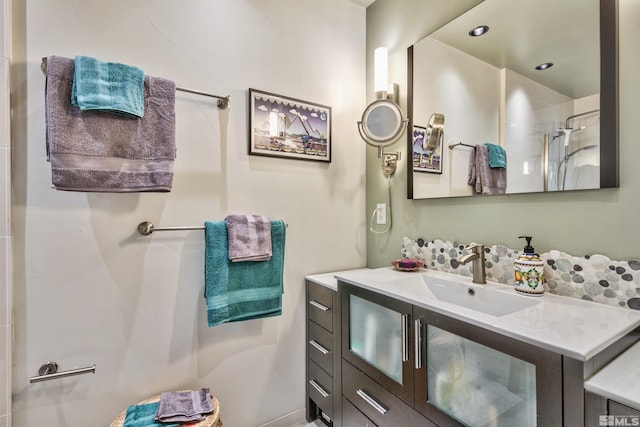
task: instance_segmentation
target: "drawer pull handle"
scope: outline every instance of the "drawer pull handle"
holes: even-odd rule
[[[314,300],[310,300],[309,303],[311,305],[325,312],[330,310],[330,308]]]
[[[409,342],[408,331],[408,315],[402,313],[401,320],[401,332],[402,338],[401,336],[402,344],[402,362],[405,362],[409,360],[409,345],[408,340]]]
[[[325,398],[329,397],[330,394],[314,380],[310,380],[309,383],[312,386],[318,391],[323,398]]]
[[[314,340],[310,340],[309,343],[324,355],[326,355],[331,352],[330,351]]]
[[[422,323],[420,318],[415,320],[414,328],[415,358],[415,369],[422,369]]]
[[[355,393],[359,396],[364,400],[377,411],[381,414],[383,415],[389,410],[386,408],[376,400],[372,397],[367,394],[364,390],[360,389],[358,389]]]

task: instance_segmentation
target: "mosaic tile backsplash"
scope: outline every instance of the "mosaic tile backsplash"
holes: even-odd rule
[[[640,260],[614,261],[600,254],[577,257],[555,250],[540,254],[544,261],[545,291],[553,294],[593,301],[610,305],[640,310]],[[427,241],[405,237],[402,246],[402,256],[419,259],[424,262],[426,268],[472,277],[472,262],[462,266],[456,259],[471,252],[462,243],[438,240]],[[522,250],[514,250],[503,245],[485,246],[486,275],[488,280],[514,286],[514,273],[513,262],[520,254]]]

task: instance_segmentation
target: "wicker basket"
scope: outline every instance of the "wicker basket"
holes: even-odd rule
[[[223,426],[222,422],[220,418],[220,407],[219,403],[216,398],[212,395],[211,397],[214,408],[214,411],[205,418],[205,420],[195,424],[184,424],[190,427],[221,427]],[[111,422],[110,427],[122,427],[124,423],[126,415],[126,410],[121,413]],[[160,395],[158,395],[140,402],[137,404],[144,404],[156,402],[160,400]]]

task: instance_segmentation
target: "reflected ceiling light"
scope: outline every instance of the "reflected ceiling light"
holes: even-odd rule
[[[551,68],[554,64],[550,62],[545,62],[535,67],[536,70],[545,70]]]
[[[489,27],[485,25],[481,25],[476,27],[469,31],[469,36],[476,37],[486,34],[489,30]]]

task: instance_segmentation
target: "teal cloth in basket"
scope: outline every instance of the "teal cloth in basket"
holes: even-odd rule
[[[176,427],[180,425],[176,423],[166,423],[156,422],[154,418],[157,410],[159,406],[159,402],[153,402],[153,403],[133,405],[128,407],[123,427]]]
[[[232,322],[281,315],[282,306],[284,254],[286,227],[282,220],[271,220],[272,258],[266,261],[244,262],[231,262],[228,258],[228,246],[226,221],[205,222],[205,297],[207,305],[208,326],[213,326],[227,322]]]
[[[489,168],[507,168],[505,150],[501,146],[494,144],[489,143],[485,143],[486,148],[487,147],[489,159]]]
[[[83,111],[92,110],[99,110],[131,117],[144,117],[144,72],[139,68],[124,64],[109,62],[104,62],[92,57],[77,55],[74,62],[74,74],[72,86],[71,103]]]

